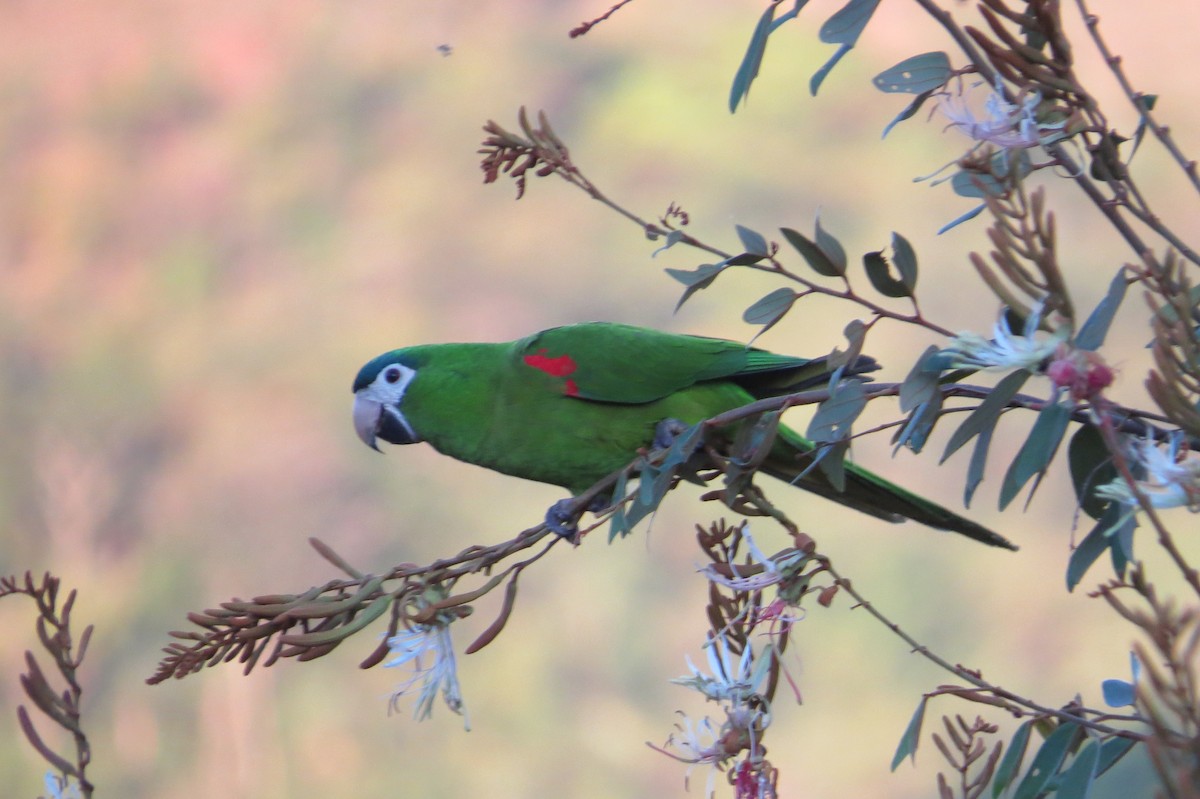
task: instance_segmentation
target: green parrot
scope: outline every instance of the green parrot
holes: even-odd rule
[[[514,342],[417,345],[387,352],[364,364],[354,382],[353,422],[359,438],[375,450],[377,437],[394,444],[427,442],[444,455],[510,475],[559,486],[576,496],[633,460],[640,448],[665,446],[664,431],[678,430],[759,399],[822,384],[830,378],[826,360],[782,356],[733,341],[670,333],[612,323],[595,322],[552,328]],[[760,471],[876,517],[895,522],[911,519],[934,528],[956,532],[990,545],[1016,549],[1008,540],[977,524],[847,461],[845,490],[838,492],[820,469],[810,469],[814,444],[782,424]],[[547,525],[562,535],[570,534],[569,499],[556,504],[547,514]],[[876,368],[873,359],[862,358],[846,372],[853,375]],[[736,429],[710,431],[731,440]]]

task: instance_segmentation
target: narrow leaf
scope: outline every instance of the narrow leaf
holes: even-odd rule
[[[933,395],[930,400],[917,406],[913,411],[908,420],[894,439],[896,446],[893,455],[898,451],[900,446],[905,446],[916,454],[921,452],[936,423],[941,418],[942,396],[939,391]]]
[[[880,137],[885,138],[896,125],[914,116],[924,103],[933,95],[933,91],[929,91],[917,95],[913,100],[886,125]]]
[[[1020,491],[1033,476],[1044,473],[1056,453],[1071,417],[1071,412],[1068,407],[1056,402],[1046,404],[1039,414],[1026,440],[1006,473],[1000,492],[999,506],[1001,510],[1007,507]]]
[[[1139,742],[1132,738],[1116,737],[1104,742],[1101,746],[1097,771],[1097,776],[1102,775],[1119,761]]]
[[[915,756],[919,743],[924,714],[928,698],[923,697],[910,720],[901,738],[891,764],[891,772],[895,770],[905,758],[911,757],[915,765]]]
[[[905,378],[901,385],[899,395],[899,405],[902,412],[907,412],[919,405],[930,401],[934,396],[940,394],[939,387],[940,370],[936,368],[929,368],[930,361],[939,351],[937,347],[931,345],[921,355]]]
[[[1096,741],[1089,741],[1075,757],[1070,767],[1064,772],[1055,795],[1056,799],[1086,799],[1089,795],[1097,773],[1100,748]]]
[[[851,426],[866,406],[866,397],[860,383],[856,381],[849,381],[837,385],[828,399],[818,405],[807,429],[807,435],[810,440],[817,442],[832,442],[841,440],[849,434]]]
[[[1014,799],[1034,799],[1040,795],[1058,771],[1077,735],[1082,734],[1079,727],[1072,723],[1063,723],[1048,736],[1032,760],[1029,770],[1014,794]]]
[[[718,264],[703,264],[695,270],[686,270],[670,269],[664,270],[675,279],[687,286],[675,308],[676,313],[682,306],[694,293],[710,286],[718,275],[724,270],[724,265]]]
[[[819,38],[823,43],[854,46],[879,4],[880,0],[852,0],[840,9],[823,24],[819,32]]]
[[[1013,396],[1021,389],[1030,376],[1028,370],[1017,370],[1005,376],[993,389],[977,408],[971,412],[949,440],[939,463],[944,462],[973,437],[984,431],[993,429]]]
[[[1124,297],[1127,285],[1125,279],[1125,268],[1121,267],[1111,282],[1105,297],[1099,302],[1075,337],[1074,343],[1078,349],[1096,351],[1102,346],[1111,323]]]
[[[817,96],[820,87],[825,79],[836,65],[845,55],[851,51],[853,45],[841,45],[824,65],[815,72],[810,80],[810,92],[812,96]]]
[[[950,77],[952,72],[947,54],[941,51],[922,53],[908,58],[875,76],[872,81],[879,90],[888,93],[926,94],[941,87]]]
[[[1113,526],[1119,522],[1124,510],[1118,503],[1111,503],[1108,509],[1074,550],[1069,558],[1066,574],[1067,591],[1073,591],[1096,560],[1113,545],[1114,539],[1107,534]]]
[[[1030,720],[1020,725],[1010,742],[1006,751],[995,773],[992,791],[993,799],[1000,796],[1013,781],[1020,769],[1034,721]]]
[[[731,87],[729,99],[729,111],[734,113],[748,93],[750,86],[758,74],[772,27],[772,22],[777,4],[772,1],[764,11],[757,23],[742,61],[736,73]]]
[[[978,435],[968,467],[966,483],[964,491],[964,507],[969,507],[975,491],[983,480],[988,452],[995,427],[990,426],[983,429]]]
[[[623,471],[618,478],[612,495],[615,508],[610,518],[610,524],[608,541],[610,545],[618,536],[625,537],[631,532],[631,527],[626,521],[625,508],[623,501],[627,491],[627,473]]]
[[[828,257],[817,244],[793,229],[789,228],[781,228],[781,232],[785,238],[802,256],[813,270],[826,277],[841,277],[845,271],[844,264],[840,267],[832,261]]]

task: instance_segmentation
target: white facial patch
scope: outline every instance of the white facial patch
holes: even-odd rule
[[[409,385],[416,375],[416,370],[396,362],[384,368],[370,386],[360,392],[362,397],[380,404],[383,411],[403,427],[411,440],[415,442],[423,440],[415,431],[400,410],[400,406]]]

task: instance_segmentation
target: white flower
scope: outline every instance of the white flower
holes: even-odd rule
[[[759,549],[751,536],[749,526],[745,525],[742,530],[742,536],[750,552],[752,564],[763,567],[743,576],[737,572],[738,567],[732,563],[727,564],[733,572],[733,577],[726,576],[718,572],[714,564],[709,564],[699,570],[709,581],[736,591],[746,592],[760,590],[779,583],[785,576],[783,571],[775,560],[768,557]],[[791,557],[785,556],[784,561],[791,561]],[[796,555],[803,556],[797,550]]]
[[[710,717],[705,716],[698,724],[681,712],[682,724],[676,724],[676,731],[670,734],[662,747],[648,744],[652,748],[676,760],[689,764],[685,777],[685,788],[687,788],[693,768],[698,765],[710,765],[705,794],[710,799],[714,793],[716,774],[720,771],[731,756],[721,745],[721,736]]]
[[[752,647],[748,643],[735,663],[725,635],[718,635],[708,641],[705,647],[711,674],[706,674],[696,667],[689,657],[685,658],[691,672],[690,676],[671,679],[672,683],[692,688],[698,691],[710,700],[738,705],[747,702],[757,691],[770,667],[770,657],[755,659]]]
[[[1009,103],[1002,94],[1002,85],[998,78],[996,88],[989,89],[981,113],[971,106],[970,93],[959,86],[955,92],[945,91],[937,93],[938,108],[949,121],[949,127],[955,127],[977,142],[990,143],[1005,149],[1025,149],[1052,143],[1065,137],[1065,121],[1052,123],[1038,120],[1036,114],[1043,97],[1038,93],[1027,94],[1018,104]]]
[[[959,333],[942,352],[950,367],[989,370],[1003,370],[1021,368],[1036,369],[1057,351],[1059,345],[1068,339],[1069,331],[1064,325],[1048,338],[1037,339],[1036,335],[1042,311],[1039,306],[1027,318],[1023,335],[1015,335],[1008,323],[1006,314],[1001,314],[994,326],[992,339],[986,339],[973,332]]]
[[[1141,467],[1134,471],[1144,471],[1145,477],[1137,481],[1137,489],[1147,500],[1152,507],[1159,509],[1178,507],[1187,507],[1194,512],[1200,511],[1200,461],[1181,449],[1180,440],[1176,436],[1165,449],[1148,440],[1137,440],[1132,444],[1131,466]],[[1138,501],[1134,493],[1123,478],[1118,477],[1104,485],[1097,487],[1096,495],[1131,507],[1136,506]]]
[[[465,729],[470,729],[457,673],[457,665],[449,625],[444,624],[419,624],[389,639],[388,644],[394,657],[386,666],[397,667],[413,663],[413,674],[391,694],[391,707],[396,710],[400,698],[419,685],[419,691],[414,710],[414,718],[421,720],[431,716],[433,703],[440,689],[446,705],[454,712],[463,716]]]

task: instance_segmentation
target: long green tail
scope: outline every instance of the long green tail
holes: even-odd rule
[[[761,470],[774,477],[792,483],[828,499],[887,521],[898,522],[909,519],[936,529],[955,532],[989,545],[1015,550],[1019,548],[994,532],[935,503],[921,497],[851,462],[845,463],[846,481],[845,491],[838,492],[819,467],[810,469],[802,478],[797,479],[811,464],[811,458],[802,456],[813,451],[812,443],[793,430],[780,425],[776,443]]]

